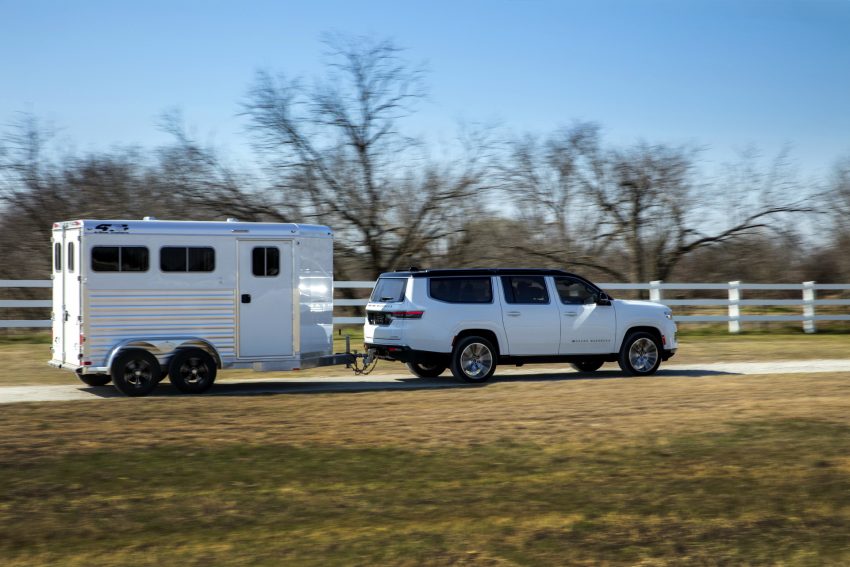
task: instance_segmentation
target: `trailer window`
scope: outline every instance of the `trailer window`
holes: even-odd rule
[[[280,250],[276,247],[255,247],[252,251],[252,272],[254,276],[261,277],[274,277],[279,275],[280,271]]]
[[[148,270],[149,264],[149,253],[147,247],[121,246],[97,246],[92,248],[92,270],[99,272],[143,272]]]
[[[215,252],[213,248],[209,247],[163,247],[160,251],[160,267],[163,272],[210,272],[214,271],[215,265]]]
[[[69,242],[67,249],[67,266],[68,272],[74,272],[75,267],[74,262],[74,246],[73,242]]]
[[[439,301],[450,303],[491,303],[493,298],[491,281],[491,277],[449,277],[445,278],[429,278],[429,293],[432,298]]]
[[[62,264],[61,260],[62,248],[61,243],[54,243],[54,269],[57,273],[61,271]]]

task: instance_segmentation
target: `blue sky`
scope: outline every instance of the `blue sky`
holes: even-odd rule
[[[850,154],[850,0],[770,1],[621,1],[581,2],[525,0],[303,2],[263,1],[82,1],[0,0],[0,122],[9,123],[19,111],[31,112],[62,127],[62,137],[83,151],[131,143],[154,145],[168,140],[156,127],[157,115],[178,106],[197,135],[236,156],[247,156],[244,120],[236,114],[257,69],[265,69],[310,77],[321,71],[322,32],[390,37],[406,48],[409,60],[428,63],[430,98],[408,123],[409,131],[436,140],[453,138],[457,122],[498,121],[513,132],[544,132],[577,119],[600,121],[610,142],[627,144],[643,138],[651,142],[690,143],[706,147],[707,163],[719,163],[754,144],[770,155],[789,143],[803,174],[824,175],[838,156]]]

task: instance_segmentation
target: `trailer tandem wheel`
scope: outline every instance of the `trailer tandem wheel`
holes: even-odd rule
[[[148,395],[157,386],[162,374],[161,366],[155,356],[143,349],[127,349],[119,353],[114,359],[111,370],[112,380],[116,388],[127,396],[135,397]]]
[[[177,389],[184,393],[197,394],[207,391],[214,383],[217,372],[216,362],[210,354],[200,348],[181,348],[176,351],[169,364],[169,380]]]

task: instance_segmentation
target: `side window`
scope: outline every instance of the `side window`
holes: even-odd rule
[[[502,276],[502,281],[504,289],[506,302],[510,304],[549,304],[549,299],[544,277],[540,276]]]
[[[61,258],[62,252],[62,247],[61,243],[54,243],[54,271],[60,272],[62,268],[62,262]]]
[[[120,247],[121,261],[121,271],[126,272],[130,271],[137,272],[144,272],[148,270],[149,264],[149,255],[147,247]]]
[[[213,248],[209,247],[163,247],[160,251],[160,269],[164,272],[210,272],[214,271],[215,265],[215,252]]]
[[[567,304],[588,304],[595,303],[597,299],[597,292],[581,281],[565,277],[555,278],[557,292],[562,303]]]
[[[67,248],[67,260],[66,258],[67,268],[68,272],[73,273],[75,268],[74,257],[74,243],[69,241]]]
[[[280,271],[280,252],[278,247],[255,247],[252,251],[252,272],[254,276],[261,277],[275,277],[279,275]]]
[[[448,277],[444,278],[429,278],[429,294],[433,299],[449,303],[491,303],[493,299],[491,277]]]
[[[148,270],[149,266],[149,253],[147,247],[125,246],[97,246],[92,248],[91,258],[92,262],[92,270],[98,272],[144,272]]]

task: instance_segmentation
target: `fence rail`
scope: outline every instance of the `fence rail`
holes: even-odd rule
[[[660,302],[670,306],[705,307],[726,307],[726,314],[674,315],[675,321],[685,323],[708,323],[727,322],[730,334],[740,332],[742,322],[800,322],[804,331],[808,333],[817,332],[817,322],[836,321],[850,321],[850,313],[838,314],[816,314],[816,307],[850,307],[850,299],[835,298],[817,299],[817,292],[850,292],[850,284],[818,284],[814,282],[805,282],[798,284],[755,284],[736,281],[725,283],[668,283],[654,281],[647,283],[603,283],[598,285],[606,291],[648,291],[650,301]],[[728,294],[726,299],[668,299],[664,297],[664,291],[724,291]],[[53,303],[49,300],[0,300],[0,309],[49,309]],[[742,292],[757,291],[801,292],[800,299],[742,299]],[[762,307],[801,308],[800,314],[744,315],[739,310],[743,307]],[[51,326],[51,321],[43,319],[11,320],[0,320],[0,328],[43,328]],[[49,288],[52,284],[51,280],[0,280],[0,288]],[[334,289],[373,289],[374,281],[334,281]],[[334,307],[363,307],[368,303],[368,299],[334,299]],[[363,317],[333,317],[333,323],[340,325],[354,325],[362,323]]]

